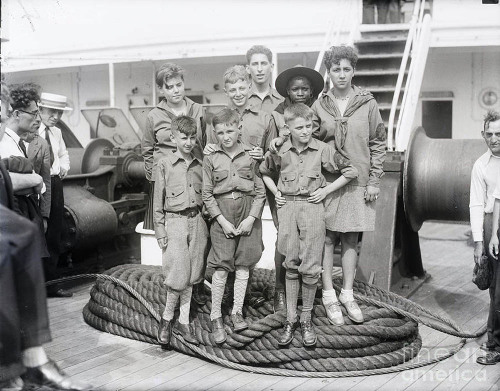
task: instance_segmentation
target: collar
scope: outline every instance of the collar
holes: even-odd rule
[[[185,161],[185,160],[180,154],[177,150],[169,150],[166,156],[172,164],[172,165],[176,164],[179,160]],[[201,161],[193,154],[190,155],[194,158],[193,159],[192,161],[196,161],[201,164]]]
[[[351,98],[357,95],[358,95],[362,96],[371,94],[368,90],[362,89],[359,87],[355,85],[352,85],[353,93],[353,94],[351,97]],[[329,90],[328,91],[325,95],[328,95],[331,99],[335,99],[335,97],[333,93],[333,88]]]
[[[171,114],[175,115],[175,114],[167,103],[166,99],[163,99],[158,103],[157,108],[158,108],[162,109],[171,113]],[[183,99],[186,103],[186,112],[188,113],[193,105],[194,103],[194,101],[193,101],[187,97],[183,97],[185,98]]]
[[[493,159],[491,158],[496,159],[500,159],[500,157],[498,156],[493,155],[493,154],[489,148],[488,149],[486,153],[487,159],[486,164],[487,164]]]
[[[14,140],[16,144],[18,144],[20,139],[19,135],[16,132],[11,129],[7,127],[5,129],[5,134],[7,135]]]
[[[240,141],[237,141],[237,147],[235,156],[239,155],[241,153],[247,152],[252,150],[253,149]],[[222,147],[220,143],[218,143],[217,145],[216,143],[215,151],[213,152],[218,152],[222,153],[227,154]]]
[[[42,122],[39,128],[38,133],[39,135],[43,135],[41,134],[47,131],[47,129],[52,133],[50,128],[49,128],[44,124]]]
[[[241,117],[247,112],[251,112],[255,114],[259,114],[259,110],[252,104],[248,102],[246,106],[241,113],[240,113],[239,109],[230,102],[228,105],[228,108],[235,110],[240,114],[240,118]]]
[[[270,88],[264,97],[270,96],[270,97],[281,100],[283,98],[275,89],[270,86]],[[260,96],[257,91],[254,84],[252,82],[252,86],[250,92],[250,96],[256,96],[260,98]]]
[[[281,148],[280,147],[280,152],[286,152],[292,149],[296,150],[291,141],[291,137],[289,137],[283,144]],[[317,140],[311,137],[311,139],[309,143],[304,150],[308,149],[319,150],[319,145]]]

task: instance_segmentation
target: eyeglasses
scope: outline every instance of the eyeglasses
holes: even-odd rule
[[[33,116],[35,118],[39,116],[40,116],[40,110],[38,110],[35,112],[29,112],[24,110],[18,109],[16,110],[24,113],[29,114]]]

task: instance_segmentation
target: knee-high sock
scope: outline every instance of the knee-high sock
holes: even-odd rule
[[[193,286],[188,286],[187,288],[180,292],[180,309],[179,322],[182,324],[189,324],[189,318],[190,306],[192,294]]]
[[[316,284],[311,285],[302,283],[302,301],[303,305],[300,320],[302,322],[311,320],[311,315],[314,303],[315,296],[317,288]]]
[[[165,308],[163,313],[162,318],[168,321],[172,320],[174,316],[175,307],[179,298],[180,293],[176,291],[168,289],[167,294]]]
[[[249,269],[246,267],[237,267],[235,272],[234,293],[234,301],[233,305],[232,314],[235,314],[242,311],[243,304],[249,276]]]
[[[297,304],[298,296],[300,285],[298,278],[294,279],[291,279],[287,277],[285,281],[286,289],[287,316],[287,320],[292,323],[297,322]]]
[[[228,274],[228,272],[222,269],[218,269],[213,273],[212,280],[212,307],[210,317],[211,321],[212,320],[222,317],[221,307],[222,303],[222,299],[224,292],[225,287]]]

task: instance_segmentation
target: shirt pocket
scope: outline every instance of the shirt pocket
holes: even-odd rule
[[[202,183],[193,183],[193,187],[196,194],[201,194],[202,192]]]
[[[184,195],[185,189],[184,185],[180,184],[179,185],[167,186],[165,194],[167,207],[176,207],[181,205],[184,201]]]
[[[295,172],[282,172],[281,175],[281,179],[285,193],[289,194],[290,193],[296,191],[296,183],[297,173]]]
[[[228,170],[215,170],[214,169],[213,174],[214,181],[218,183],[221,182],[228,177]]]
[[[240,183],[241,191],[252,191],[254,188],[254,178],[255,174],[251,167],[241,167],[237,169],[238,176],[240,177]]]
[[[318,189],[322,184],[324,180],[323,176],[320,171],[315,171],[311,170],[306,172],[306,181],[307,181],[303,186],[307,188],[309,191],[309,193],[311,193]]]

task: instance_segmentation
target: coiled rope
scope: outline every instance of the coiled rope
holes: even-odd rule
[[[443,360],[453,355],[463,347],[466,339],[479,337],[486,331],[486,327],[476,333],[465,333],[451,320],[437,315],[403,297],[356,280],[354,288],[355,294],[364,314],[365,322],[360,325],[353,324],[346,316],[346,324],[342,326],[331,326],[319,298],[315,303],[313,311],[313,322],[318,335],[318,342],[316,348],[303,348],[298,330],[291,345],[284,349],[277,346],[277,338],[285,318],[283,313],[274,314],[270,301],[258,309],[245,307],[245,314],[250,328],[238,333],[232,331],[228,314],[223,317],[228,337],[224,344],[218,346],[211,337],[210,302],[200,307],[192,301],[191,314],[194,331],[200,345],[196,346],[184,341],[182,337],[174,333],[170,344],[173,349],[191,355],[196,355],[229,368],[260,374],[302,377],[343,377],[382,374],[417,368]],[[125,337],[155,344],[159,321],[166,299],[166,292],[160,266],[122,265],[111,269],[103,274],[87,274],[61,279],[98,278],[90,293],[91,298],[83,311],[84,319],[90,325],[100,330]],[[419,360],[418,355],[422,343],[418,330],[418,323],[463,339],[446,353],[431,359]],[[274,283],[274,272],[263,269],[256,269],[250,282],[253,290],[263,292],[271,288]],[[340,291],[340,279],[334,279],[334,288]],[[48,284],[61,282],[57,280]]]

